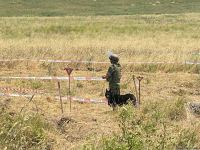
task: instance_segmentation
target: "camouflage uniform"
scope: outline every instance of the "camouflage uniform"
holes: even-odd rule
[[[109,83],[109,88],[111,92],[111,100],[109,100],[108,104],[109,103],[110,104],[111,103],[115,106],[116,105],[116,101],[118,101],[118,97],[120,96],[120,87],[121,71],[121,65],[118,63],[112,63],[108,70],[106,75],[106,79]],[[111,102],[109,101],[113,101]]]

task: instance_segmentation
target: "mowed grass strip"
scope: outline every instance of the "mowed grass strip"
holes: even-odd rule
[[[0,0],[0,16],[85,16],[108,15],[123,15],[146,14],[170,14],[185,13],[200,12],[200,0],[189,0],[191,1],[185,0],[147,0],[149,1],[143,0],[27,0]]]

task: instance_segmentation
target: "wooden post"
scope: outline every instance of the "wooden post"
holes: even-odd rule
[[[67,83],[69,83],[68,87],[68,91],[70,102],[70,113],[71,111],[71,81],[70,77],[71,79],[70,73],[68,77],[69,77],[69,82]]]
[[[135,88],[136,96],[138,103],[139,101],[138,92],[135,79],[135,76],[133,75],[134,86]]]
[[[58,89],[60,101],[61,107],[61,111],[63,115],[64,110],[63,112],[63,105],[62,101],[61,92],[60,82],[58,80],[57,84],[58,82]]]

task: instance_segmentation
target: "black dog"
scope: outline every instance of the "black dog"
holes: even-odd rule
[[[136,97],[132,94],[128,93],[130,94],[120,95],[116,97],[113,97],[111,91],[106,89],[105,96],[106,97],[108,101],[108,105],[113,106],[111,107],[115,107],[116,105],[120,106],[126,104],[128,104],[128,101],[131,101],[134,106],[136,106]]]

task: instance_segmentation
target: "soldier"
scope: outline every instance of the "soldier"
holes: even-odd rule
[[[121,71],[121,65],[117,62],[119,62],[119,57],[115,54],[110,54],[109,58],[111,63],[111,64],[108,70],[106,75],[102,77],[104,78],[102,79],[106,79],[109,83],[109,88],[111,95],[110,94],[110,99],[108,100],[108,104],[112,106],[114,109],[118,101],[120,94],[120,87]]]

